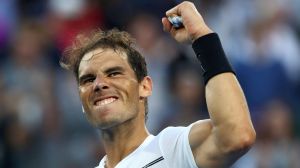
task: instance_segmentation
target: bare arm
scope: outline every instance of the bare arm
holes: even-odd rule
[[[189,138],[196,162],[198,166],[207,167],[227,167],[233,163],[237,159],[249,149],[255,138],[255,133],[250,118],[246,102],[242,91],[234,75],[230,73],[224,73],[216,76],[211,79],[206,86],[206,96],[207,104],[211,120],[204,122],[199,122],[195,124],[191,130]],[[208,132],[205,136],[201,136],[204,131]],[[201,127],[207,127],[206,131]]]
[[[234,74],[232,73],[221,73],[211,78],[206,85],[206,100],[210,116],[210,120],[204,120],[196,122],[193,126],[189,135],[189,139],[196,163],[200,167],[227,167],[231,164],[248,150],[255,140],[255,132],[252,125],[246,101],[242,90]],[[184,2],[166,12],[167,16],[174,14],[179,15],[183,18],[183,22],[184,28],[178,29],[174,29],[168,21],[164,17],[162,21],[165,31],[169,32],[178,42],[192,42],[198,38],[212,32],[204,22],[202,17],[198,12],[193,4],[189,2]]]

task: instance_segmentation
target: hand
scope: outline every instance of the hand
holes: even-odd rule
[[[192,2],[185,1],[171,9],[166,12],[167,17],[163,17],[162,20],[164,31],[169,32],[176,41],[183,43],[192,43],[197,39],[200,37],[213,32],[205,23],[202,17]],[[184,27],[178,29],[174,28],[167,18],[168,16],[172,16],[174,15],[181,16],[183,21],[183,25]]]

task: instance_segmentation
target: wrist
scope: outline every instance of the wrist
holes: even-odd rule
[[[199,61],[200,61],[203,72],[203,76],[205,84],[213,77],[221,73],[230,72],[235,73],[226,57],[218,35],[215,33],[210,33],[205,35],[201,36],[193,42],[192,46],[196,54]]]
[[[204,27],[200,27],[199,30],[200,31],[195,32],[192,36],[192,43],[195,43],[193,42],[203,36],[213,33],[214,33],[209,27],[205,26]]]

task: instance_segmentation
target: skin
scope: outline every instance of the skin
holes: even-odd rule
[[[80,64],[79,69],[79,94],[88,119],[91,123],[102,130],[104,146],[107,156],[107,167],[114,167],[125,157],[139,146],[149,134],[145,126],[144,105],[145,98],[151,95],[152,89],[152,83],[151,78],[147,76],[139,83],[137,81],[133,71],[129,65],[125,54],[121,52],[117,52],[110,49],[103,49],[99,48],[86,54]],[[205,168],[217,168],[228,167],[248,150],[255,140],[256,135],[251,122],[248,107],[242,90],[235,76],[231,73],[222,73],[210,79],[205,88],[206,96],[206,100],[210,116],[210,119],[197,121],[191,129],[189,136],[189,141],[197,166]],[[195,39],[213,32],[205,23],[202,17],[191,2],[184,2],[166,12],[166,16],[177,15],[182,16],[184,27],[180,29],[174,29],[166,17],[162,18],[163,27],[166,32],[170,33],[173,38],[181,43],[192,43]],[[118,99],[110,104],[100,107],[94,106],[95,98],[101,97],[114,96]],[[121,73],[113,73],[107,70],[116,67],[121,67]],[[82,77],[89,75],[88,81]]]
[[[107,163],[109,167],[113,167],[142,143],[149,134],[145,126],[145,109],[144,104],[145,98],[152,94],[152,82],[150,77],[146,76],[140,83],[138,82],[134,72],[128,63],[126,54],[121,51],[115,51],[111,49],[105,49],[99,48],[85,54],[79,66],[79,93],[86,115],[86,116],[90,123],[101,130],[104,145],[107,156]],[[98,105],[94,103],[100,100],[112,97],[117,98],[114,102],[104,105]]]

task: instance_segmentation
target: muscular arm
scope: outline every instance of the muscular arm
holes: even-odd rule
[[[206,100],[210,116],[210,120],[200,121],[194,124],[191,130],[189,137],[190,143],[196,162],[199,167],[227,167],[239,157],[246,152],[254,141],[255,137],[255,133],[253,128],[251,122],[246,102],[242,91],[235,76],[231,73],[224,73],[216,76],[209,80],[206,86]]]
[[[189,136],[190,145],[196,162],[199,167],[206,167],[213,168],[228,167],[238,158],[244,154],[255,141],[255,132],[252,125],[246,101],[242,90],[234,74],[229,72],[230,73],[222,73],[215,76],[208,81],[205,88],[207,104],[210,116],[210,120],[204,120],[196,122],[191,129]],[[198,38],[212,32],[204,22],[202,17],[191,2],[184,2],[166,12],[166,16],[170,16],[174,14],[182,16],[184,28],[178,29],[173,28],[166,18],[162,19],[164,30],[168,32],[179,42],[193,42]]]

